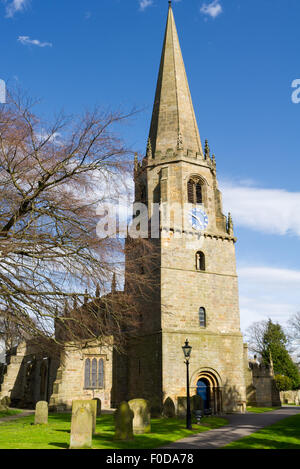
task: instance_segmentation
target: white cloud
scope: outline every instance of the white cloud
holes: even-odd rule
[[[200,12],[205,15],[215,18],[223,12],[221,4],[219,0],[214,0],[210,3],[204,3],[200,9]]]
[[[29,0],[12,0],[6,7],[6,17],[10,18],[14,16],[16,14],[15,13],[23,11],[25,9],[29,2]]]
[[[143,11],[148,7],[152,5],[153,4],[153,0],[139,0],[139,2],[140,10]]]
[[[38,40],[35,40],[31,39],[27,36],[19,36],[18,40],[21,44],[26,45],[32,45],[44,48],[45,47],[52,47],[52,43],[46,42],[42,42]]]
[[[260,232],[271,234],[285,235],[290,234],[300,236],[300,192],[291,192],[281,189],[267,189],[249,186],[245,183],[232,184],[234,183],[223,182],[220,185],[222,189],[224,202],[224,210],[232,213],[235,224],[247,227]]]
[[[300,271],[290,269],[266,266],[243,266],[238,269],[240,297],[241,325],[243,331],[254,322],[265,320],[269,318],[276,322],[285,325],[290,316],[300,310]]]

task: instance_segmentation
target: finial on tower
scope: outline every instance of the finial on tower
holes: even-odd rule
[[[228,214],[227,223],[227,233],[231,236],[235,235],[234,234],[233,220],[232,219],[231,213]]]
[[[116,293],[117,286],[116,283],[116,273],[114,272],[113,274],[111,288],[111,293]]]
[[[172,2],[173,1],[169,0],[168,4],[169,2],[169,8],[173,7],[172,6]]]
[[[207,138],[205,141],[204,159],[207,160],[210,158],[210,149]]]

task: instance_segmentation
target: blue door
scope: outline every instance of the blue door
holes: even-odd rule
[[[204,409],[208,409],[209,407],[209,387],[206,381],[207,380],[200,379],[197,383],[197,394],[201,397],[203,401]]]

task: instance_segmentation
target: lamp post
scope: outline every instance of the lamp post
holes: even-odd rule
[[[182,348],[184,354],[186,367],[187,367],[187,402],[186,423],[186,428],[188,429],[192,429],[191,415],[190,402],[189,378],[189,361],[192,349],[192,348],[189,344],[189,343],[187,338],[185,344]]]

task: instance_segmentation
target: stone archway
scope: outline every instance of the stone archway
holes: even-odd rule
[[[220,377],[218,375],[214,370],[205,369],[197,372],[194,376],[193,380],[195,387],[195,393],[201,396],[203,400],[204,404],[204,408],[211,409],[213,414],[218,414],[222,413],[222,390]]]

